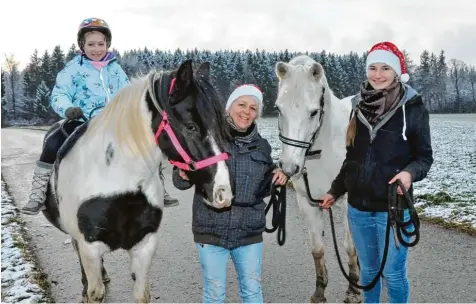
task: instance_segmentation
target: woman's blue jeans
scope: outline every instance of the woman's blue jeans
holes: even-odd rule
[[[203,303],[224,303],[226,292],[227,266],[230,255],[232,259],[238,276],[240,295],[242,299],[243,303],[263,303],[263,299],[261,283],[262,267],[262,254],[263,242],[244,246],[229,250],[222,247],[204,244],[196,244],[198,251],[199,259],[202,267],[203,281]]]
[[[369,212],[361,211],[348,205],[348,216],[350,228],[353,240],[357,253],[360,265],[361,285],[366,285],[370,283],[379,271],[383,257],[388,212]],[[409,300],[409,282],[407,278],[407,269],[406,265],[408,252],[408,248],[400,244],[398,248],[396,247],[394,234],[391,228],[390,235],[389,246],[387,259],[383,274],[388,292],[389,303],[407,303]],[[364,292],[364,303],[379,303],[382,285],[380,279],[375,286],[370,290]],[[409,210],[407,209],[404,214],[404,221],[410,220]],[[409,241],[409,238],[403,235],[404,240]],[[409,231],[412,231],[413,227],[407,227]]]

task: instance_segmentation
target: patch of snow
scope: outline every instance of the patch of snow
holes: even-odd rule
[[[438,115],[430,115],[430,123],[433,149],[434,153],[434,162],[428,176],[422,181],[415,184],[415,195],[418,196],[443,192],[451,196],[451,201],[437,203],[422,200],[423,215],[428,217],[441,218],[448,222],[460,223],[469,222],[476,230],[476,114],[440,114]]]
[[[18,215],[18,210],[6,189],[4,182],[2,178],[1,185],[1,229],[2,233],[1,238],[1,287],[2,303],[34,303],[46,301],[46,292],[35,282],[34,277],[37,271],[34,262],[25,256],[22,250],[18,247],[26,243],[21,232],[20,219]]]

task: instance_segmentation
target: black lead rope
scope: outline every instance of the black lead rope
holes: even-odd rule
[[[277,229],[277,241],[280,246],[284,246],[286,235],[285,229],[286,211],[286,185],[276,185],[272,183],[272,179],[274,174],[272,174],[274,167],[265,174],[266,178],[260,184],[256,193],[256,196],[259,202],[266,197],[270,195],[270,199],[265,209],[265,217],[271,208],[273,208],[272,221],[272,228],[267,228],[265,223],[265,232],[270,233],[274,233]]]
[[[398,180],[389,186],[389,192],[388,201],[389,207],[386,231],[384,252],[382,262],[379,270],[377,274],[369,284],[365,285],[360,285],[351,280],[350,276],[345,271],[340,256],[338,248],[333,217],[332,208],[328,209],[330,218],[331,228],[334,246],[340,269],[344,276],[353,287],[367,291],[373,288],[379,280],[382,275],[387,259],[389,246],[390,228],[394,229],[394,236],[396,229],[396,233],[399,243],[407,247],[413,247],[419,242],[420,236],[420,222],[412,201],[401,180]],[[319,204],[323,202],[322,200],[312,198],[310,191],[307,173],[307,171],[303,169],[303,176],[308,197],[314,207],[319,207]],[[404,211],[407,207],[410,211],[410,220],[406,222],[404,220]],[[409,237],[415,236],[415,239],[411,242],[406,242],[403,238],[402,233]],[[403,191],[403,196],[397,194],[397,187],[400,186]],[[413,232],[408,231],[405,227],[413,224],[414,230]],[[398,244],[396,241],[396,245],[398,248]]]
[[[265,225],[265,231],[268,233],[274,233],[277,229],[277,241],[280,246],[284,246],[286,234],[285,231],[286,209],[286,185],[281,186],[273,185],[271,187],[271,197],[265,209],[265,215],[267,214],[271,207],[273,207],[272,224],[272,228],[268,229]]]

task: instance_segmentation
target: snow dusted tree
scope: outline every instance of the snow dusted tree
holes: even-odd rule
[[[23,87],[24,89],[23,94],[23,98],[25,106],[25,113],[34,116],[35,111],[36,107],[35,103],[36,95],[36,91],[38,86],[41,81],[40,68],[41,61],[38,57],[38,52],[35,48],[35,50],[30,58],[30,61],[26,68],[23,72]]]
[[[137,67],[139,63],[137,54],[136,53],[131,51],[132,52],[124,52],[123,56],[121,58],[121,66],[125,73],[131,78],[137,76],[138,71]]]
[[[172,65],[174,69],[178,68],[180,65],[185,59],[185,58],[184,54],[180,48],[177,48],[174,53],[172,59]]]
[[[1,116],[2,114],[1,123],[1,127],[3,127],[7,126],[7,112],[6,107],[5,88],[5,74],[2,68],[1,73],[1,78],[0,82],[1,88]]]
[[[223,51],[219,51],[211,63],[211,80],[218,92],[219,96],[226,99],[228,95],[230,80],[227,73],[228,65],[226,56]]]
[[[39,68],[40,78],[43,82],[44,81],[48,88],[52,89],[54,85],[56,76],[53,72],[52,69],[51,56],[50,56],[48,51],[46,50],[43,55],[41,59],[40,70]]]
[[[27,69],[26,68],[23,72],[23,89],[24,87],[23,94],[24,112],[28,117],[27,119],[32,118],[30,117],[34,115],[35,109],[35,100],[36,94],[32,96],[29,95],[29,92],[38,87],[34,84],[34,80],[33,74]]]
[[[416,89],[422,96],[423,102],[427,105],[428,109],[431,109],[431,87],[433,82],[432,79],[431,74],[430,53],[425,49],[420,56],[420,65],[418,69],[416,74],[417,80],[417,84]]]
[[[111,51],[115,56],[116,59],[119,64],[121,64],[122,60],[122,56],[120,52],[118,52],[120,51],[114,48],[112,48]]]
[[[244,84],[245,80],[245,64],[246,66],[245,60],[246,60],[244,56],[241,52],[237,52],[232,60],[233,64],[234,67],[232,71],[233,75],[230,84],[230,89],[236,87],[241,84]]]
[[[365,66],[363,69],[363,73],[360,59],[357,53],[351,52],[350,54],[343,57],[342,59],[342,63],[344,82],[341,84],[342,88],[342,92],[343,96],[348,96],[356,94],[358,92],[360,84],[365,76]]]
[[[253,74],[253,54],[251,51],[247,50],[245,54],[245,58],[244,77],[244,82],[249,83],[256,83],[256,79]]]
[[[35,103],[37,107],[36,115],[41,118],[46,119],[50,118],[50,101],[49,99],[51,92],[47,85],[46,85],[45,81],[41,81],[40,85],[38,86],[36,94]]]
[[[11,112],[13,119],[16,120],[17,118],[17,114],[18,98],[21,94],[20,93],[21,88],[20,87],[21,76],[18,67],[18,63],[12,54],[11,56],[6,56],[5,65],[5,69],[8,74],[5,75],[6,79],[5,89],[6,89],[5,95],[6,101],[7,99],[6,105],[7,111]]]
[[[50,67],[53,80],[55,79],[57,74],[64,68],[65,64],[65,57],[64,53],[59,45],[55,46],[55,47],[51,56],[51,63]]]
[[[439,55],[438,59],[437,66],[435,73],[435,82],[434,82],[436,94],[436,100],[438,107],[438,111],[441,111],[443,108],[443,104],[448,100],[447,95],[448,73],[448,68],[446,62],[446,57],[444,51],[442,50]]]
[[[468,77],[468,81],[470,85],[471,90],[472,104],[472,108],[476,109],[476,91],[475,93],[476,85],[476,68],[473,66],[472,65],[469,69]]]
[[[79,54],[79,49],[77,49],[75,44],[72,44],[68,51],[65,59],[65,63],[66,63],[72,60],[75,56]]]
[[[1,89],[1,99],[2,97],[2,100],[5,95],[5,74],[2,68],[1,73],[1,83],[0,81]]]
[[[409,85],[413,87],[415,87],[415,80],[418,67],[411,58],[410,54],[405,50],[402,51],[402,52],[404,56],[406,67],[407,72],[410,76],[410,80],[406,83]]]
[[[454,109],[457,113],[461,113],[461,87],[463,79],[463,73],[465,65],[462,61],[455,59],[450,59],[449,62],[449,66],[450,78],[455,90],[455,102]]]

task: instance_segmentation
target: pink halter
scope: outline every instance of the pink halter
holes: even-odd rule
[[[194,171],[210,166],[223,160],[228,160],[228,153],[222,153],[205,159],[197,162],[194,162],[189,156],[183,148],[178,140],[169,123],[168,116],[166,111],[162,111],[162,120],[159,126],[155,135],[155,140],[158,145],[158,139],[161,133],[165,130],[171,140],[173,145],[184,161],[185,162],[181,162],[170,160],[170,163],[179,168],[183,170],[190,171]],[[171,95],[176,79],[173,77],[170,87],[169,91],[169,95]]]

